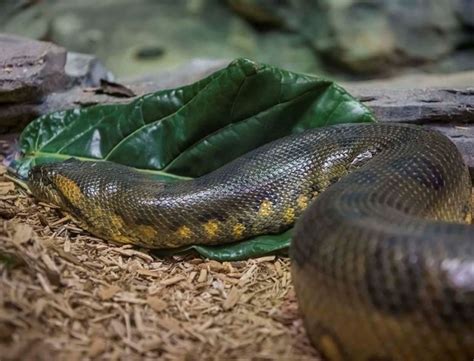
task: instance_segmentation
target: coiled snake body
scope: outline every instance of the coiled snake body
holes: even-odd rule
[[[159,183],[130,168],[106,162],[82,162],[71,160],[61,163],[34,167],[30,173],[30,187],[38,198],[57,204],[77,218],[92,233],[113,241],[158,248],[202,243],[211,244],[229,242],[259,234],[279,232],[291,226],[298,217],[291,249],[293,280],[299,305],[311,340],[326,358],[333,360],[471,360],[474,356],[474,227],[469,226],[471,185],[467,169],[454,145],[439,133],[414,126],[402,125],[360,124],[343,125],[311,130],[269,143],[200,178],[168,184]]]

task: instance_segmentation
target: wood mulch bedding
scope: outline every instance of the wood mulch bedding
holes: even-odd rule
[[[92,236],[78,228],[69,218],[50,205],[39,203],[4,177],[5,169],[0,167],[0,360],[190,360],[321,360],[309,343],[299,316],[292,286],[288,259],[272,256],[240,262],[218,262],[190,256],[156,258],[146,251],[128,246],[114,245]]]
[[[57,209],[37,202],[3,176],[4,168],[0,169],[0,360],[149,360],[319,360],[316,351],[310,346],[297,310],[297,306],[291,283],[288,259],[271,256],[240,262],[217,262],[189,256],[157,258],[143,250],[127,246],[114,245],[91,236],[80,229]]]

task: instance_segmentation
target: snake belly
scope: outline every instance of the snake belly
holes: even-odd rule
[[[135,244],[152,248],[175,247],[191,244],[217,244],[239,240],[260,234],[281,232],[293,225],[298,217],[291,249],[292,277],[299,305],[310,339],[326,359],[379,361],[398,360],[470,360],[474,358],[474,227],[470,225],[471,184],[467,168],[455,146],[445,137],[437,132],[410,125],[360,124],[342,125],[310,130],[269,143],[200,178],[172,183],[160,183],[131,168],[107,162],[82,162],[75,160],[33,167],[29,175],[30,187],[35,197],[58,205],[79,220],[83,226],[94,234],[115,242]]]

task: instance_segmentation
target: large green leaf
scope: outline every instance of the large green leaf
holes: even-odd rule
[[[374,121],[372,114],[342,88],[331,81],[313,76],[294,73],[244,59],[237,59],[227,67],[194,84],[175,89],[160,91],[140,97],[128,104],[114,105],[102,105],[53,113],[41,117],[30,123],[21,135],[20,144],[24,156],[13,165],[21,176],[25,176],[30,168],[36,164],[60,161],[73,157],[88,161],[109,160],[135,167],[164,181],[200,176],[271,140],[310,128],[339,123]],[[289,238],[288,234],[265,237],[251,247],[247,243],[216,248],[197,246],[193,247],[200,253],[215,258],[226,253],[225,259],[231,259],[233,253],[240,258],[265,253],[265,249],[275,251],[274,246],[267,246],[270,239],[275,239],[275,243],[286,248]]]

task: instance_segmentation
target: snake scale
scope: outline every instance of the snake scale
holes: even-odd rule
[[[106,162],[82,162],[75,160],[35,167],[30,171],[29,182],[35,197],[58,205],[78,219],[84,227],[96,235],[119,243],[130,243],[152,248],[175,247],[187,244],[213,244],[230,242],[260,234],[281,232],[296,223],[291,250],[292,276],[298,302],[310,339],[326,359],[379,361],[398,360],[472,360],[474,356],[474,227],[470,225],[471,184],[467,168],[454,145],[438,132],[410,125],[357,124],[342,125],[310,130],[271,142],[200,178],[164,184],[128,167]]]

